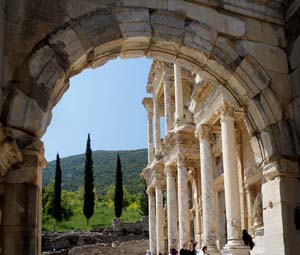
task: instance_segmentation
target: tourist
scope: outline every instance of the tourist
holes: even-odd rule
[[[145,255],[151,255],[151,251],[149,250],[147,250]]]
[[[173,246],[171,244],[170,249],[170,255],[177,255],[178,253],[177,249]]]
[[[248,234],[247,230],[244,229],[242,232],[242,238],[245,245],[250,247],[251,251],[252,250],[255,244],[254,243],[251,236]]]
[[[203,246],[202,251],[201,255],[202,253],[204,255],[205,254],[209,255],[208,251],[208,247],[207,246]]]
[[[183,243],[183,245],[181,249],[180,250],[180,255],[189,255],[189,251],[187,245],[187,243]]]
[[[197,243],[195,243],[192,239],[189,243],[189,248],[188,252],[189,250],[189,255],[196,255],[196,251],[195,247]]]
[[[190,241],[191,245],[189,246],[191,246],[190,250],[190,254],[192,255],[196,255],[197,254],[196,247],[198,243],[196,242],[198,241],[192,240]]]

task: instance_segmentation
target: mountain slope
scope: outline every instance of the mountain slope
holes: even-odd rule
[[[143,181],[139,175],[142,170],[147,164],[147,149],[119,151],[122,166],[123,180],[123,184],[132,194],[136,194],[143,188]],[[93,151],[94,171],[94,185],[98,194],[104,194],[106,190],[110,185],[115,183],[116,160],[118,151],[106,151],[101,150],[97,151]],[[71,191],[78,190],[79,186],[83,185],[85,154],[79,154],[81,155],[76,155],[65,158],[61,158],[62,178],[62,188]],[[51,179],[54,179],[55,173],[55,161],[51,161],[43,172],[43,185],[47,185]]]

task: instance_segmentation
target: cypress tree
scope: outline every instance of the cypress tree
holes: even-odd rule
[[[142,193],[141,191],[140,200],[140,206],[141,214],[145,216],[149,215],[148,214],[148,196],[146,191],[147,187],[145,179],[144,181],[144,187]]]
[[[114,200],[114,204],[115,214],[116,218],[120,218],[122,214],[123,202],[123,190],[122,177],[121,164],[119,154],[117,156],[116,176],[115,191]]]
[[[83,211],[85,216],[87,220],[87,225],[89,224],[89,220],[92,216],[94,212],[94,208],[95,202],[94,203],[95,197],[94,191],[93,176],[93,167],[92,152],[90,142],[90,134],[88,134],[87,144],[86,149],[85,171],[84,182],[84,204]]]
[[[60,163],[60,159],[59,154],[57,154],[56,163],[55,181],[54,188],[53,210],[53,216],[56,220],[56,223],[62,220],[61,203],[61,186],[62,176]]]

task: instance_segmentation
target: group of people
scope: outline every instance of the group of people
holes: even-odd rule
[[[169,254],[172,255],[203,255],[207,254],[209,255],[208,247],[207,246],[203,246],[201,249],[197,249],[197,242],[193,240],[191,240],[188,244],[184,242],[178,254],[178,250],[173,246],[170,246]],[[250,247],[250,250],[252,250],[255,245],[253,241],[251,236],[248,234],[247,230],[244,229],[242,232],[242,239],[245,245]],[[147,250],[146,255],[151,255],[151,251],[149,250]],[[162,255],[160,252],[159,255]]]
[[[172,255],[202,255],[209,254],[207,246],[203,246],[202,249],[197,249],[197,242],[193,240],[192,240],[187,244],[188,243],[183,243],[182,247],[178,253],[178,251],[174,246],[170,246],[169,254]],[[149,250],[147,250],[146,255],[151,255],[151,251]],[[158,254],[161,255],[161,253]]]

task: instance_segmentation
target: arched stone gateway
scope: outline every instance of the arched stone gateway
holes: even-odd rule
[[[293,136],[298,131],[290,124],[294,116],[290,110],[291,96],[288,75],[288,64],[286,55],[282,47],[285,47],[282,12],[280,1],[209,1],[157,0],[137,1],[133,0],[103,1],[59,1],[52,3],[45,1],[16,1],[6,1],[6,6],[1,6],[1,11],[6,7],[5,15],[1,12],[0,18],[5,17],[6,22],[0,30],[6,29],[4,46],[0,43],[1,62],[3,54],[5,64],[0,77],[2,88],[1,92],[0,157],[0,245],[3,255],[40,254],[41,220],[41,182],[42,170],[45,165],[43,145],[40,139],[50,122],[52,108],[57,104],[69,85],[69,79],[86,68],[96,68],[117,57],[128,58],[145,56],[181,67],[204,80],[196,86],[208,84],[221,88],[234,102],[234,107],[240,111],[246,126],[252,150],[263,177],[262,187],[265,254],[293,254],[294,250],[300,250],[300,233],[296,229],[294,223],[294,208],[300,203],[299,162],[297,155],[297,144],[293,142]],[[196,118],[202,114],[191,106],[195,123],[199,125],[200,148],[208,149],[202,130],[208,123]],[[226,107],[216,109],[225,116],[221,121],[222,129],[227,130],[229,124]],[[186,157],[177,159],[178,175],[184,176]],[[194,87],[191,97],[197,105],[202,92]],[[172,184],[172,170],[174,162],[170,159],[167,173]],[[207,158],[201,158],[201,164],[208,168]],[[222,253],[227,254],[233,246],[228,246]],[[155,194],[160,194],[161,190],[157,185]],[[153,198],[153,190],[149,190],[149,198]],[[178,207],[183,208],[180,198]],[[227,132],[228,138],[233,134]],[[227,172],[230,176],[230,165]]]

